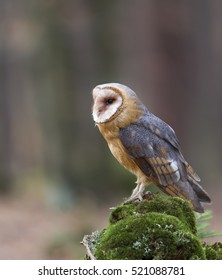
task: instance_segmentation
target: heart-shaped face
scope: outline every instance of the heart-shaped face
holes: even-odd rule
[[[93,106],[93,113],[92,111],[94,121],[97,123],[104,123],[110,120],[118,111],[122,105],[123,103],[123,99],[121,95],[120,95],[118,91],[115,91],[115,88],[110,87],[106,87],[98,86],[96,87],[95,87],[92,94],[93,94],[94,103]]]

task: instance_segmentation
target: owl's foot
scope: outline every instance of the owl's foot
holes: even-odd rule
[[[133,191],[130,197],[125,201],[124,202],[123,204],[127,204],[138,201],[142,201],[143,200],[144,190],[145,189],[143,185],[137,185],[135,189]]]

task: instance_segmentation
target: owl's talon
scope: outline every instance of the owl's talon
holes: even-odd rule
[[[124,205],[137,202],[140,201],[144,200],[143,199],[142,195],[137,195],[139,196],[130,196],[127,200],[123,202],[123,206]]]
[[[143,199],[146,200],[152,200],[153,198],[153,193],[149,191],[146,191],[143,196]]]
[[[142,185],[137,185],[137,186],[133,191],[131,196],[123,203],[124,205],[127,204],[135,202],[141,201],[143,200],[144,190],[144,186]]]

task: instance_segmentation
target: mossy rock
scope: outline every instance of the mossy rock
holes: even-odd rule
[[[95,251],[95,255],[97,259],[110,260],[122,259],[125,260],[130,259],[134,260],[151,259],[169,259],[205,259],[204,251],[197,237],[190,232],[178,218],[166,214],[158,213],[148,213],[138,216],[131,216],[114,224],[109,226],[101,235],[100,239]]]
[[[88,250],[95,259],[106,260],[141,260],[145,259],[154,260],[165,260],[216,259],[222,259],[222,246],[220,242],[215,245],[203,245],[196,233],[197,232],[194,214],[188,202],[176,197],[163,196],[159,195],[154,195],[152,199],[126,205],[119,206],[112,211],[109,218],[109,224],[107,228],[90,236],[84,236],[87,241]]]

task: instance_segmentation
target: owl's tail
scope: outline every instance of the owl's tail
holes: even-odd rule
[[[202,203],[211,203],[211,200],[209,196],[205,190],[201,187],[199,183],[195,181],[192,177],[189,177],[188,180],[189,185],[192,190],[190,195],[192,199],[191,202],[194,208],[194,210],[201,213],[205,211],[204,210]],[[193,196],[192,194],[193,192]]]
[[[211,201],[210,197],[209,196],[205,190],[199,185],[197,181],[192,178],[192,177],[188,176],[188,179],[185,181],[180,180],[176,183],[169,185],[165,187],[161,186],[161,189],[166,193],[172,196],[178,196],[182,198],[190,201],[192,205],[194,211],[201,213],[203,213],[204,209],[202,203],[210,203]]]

